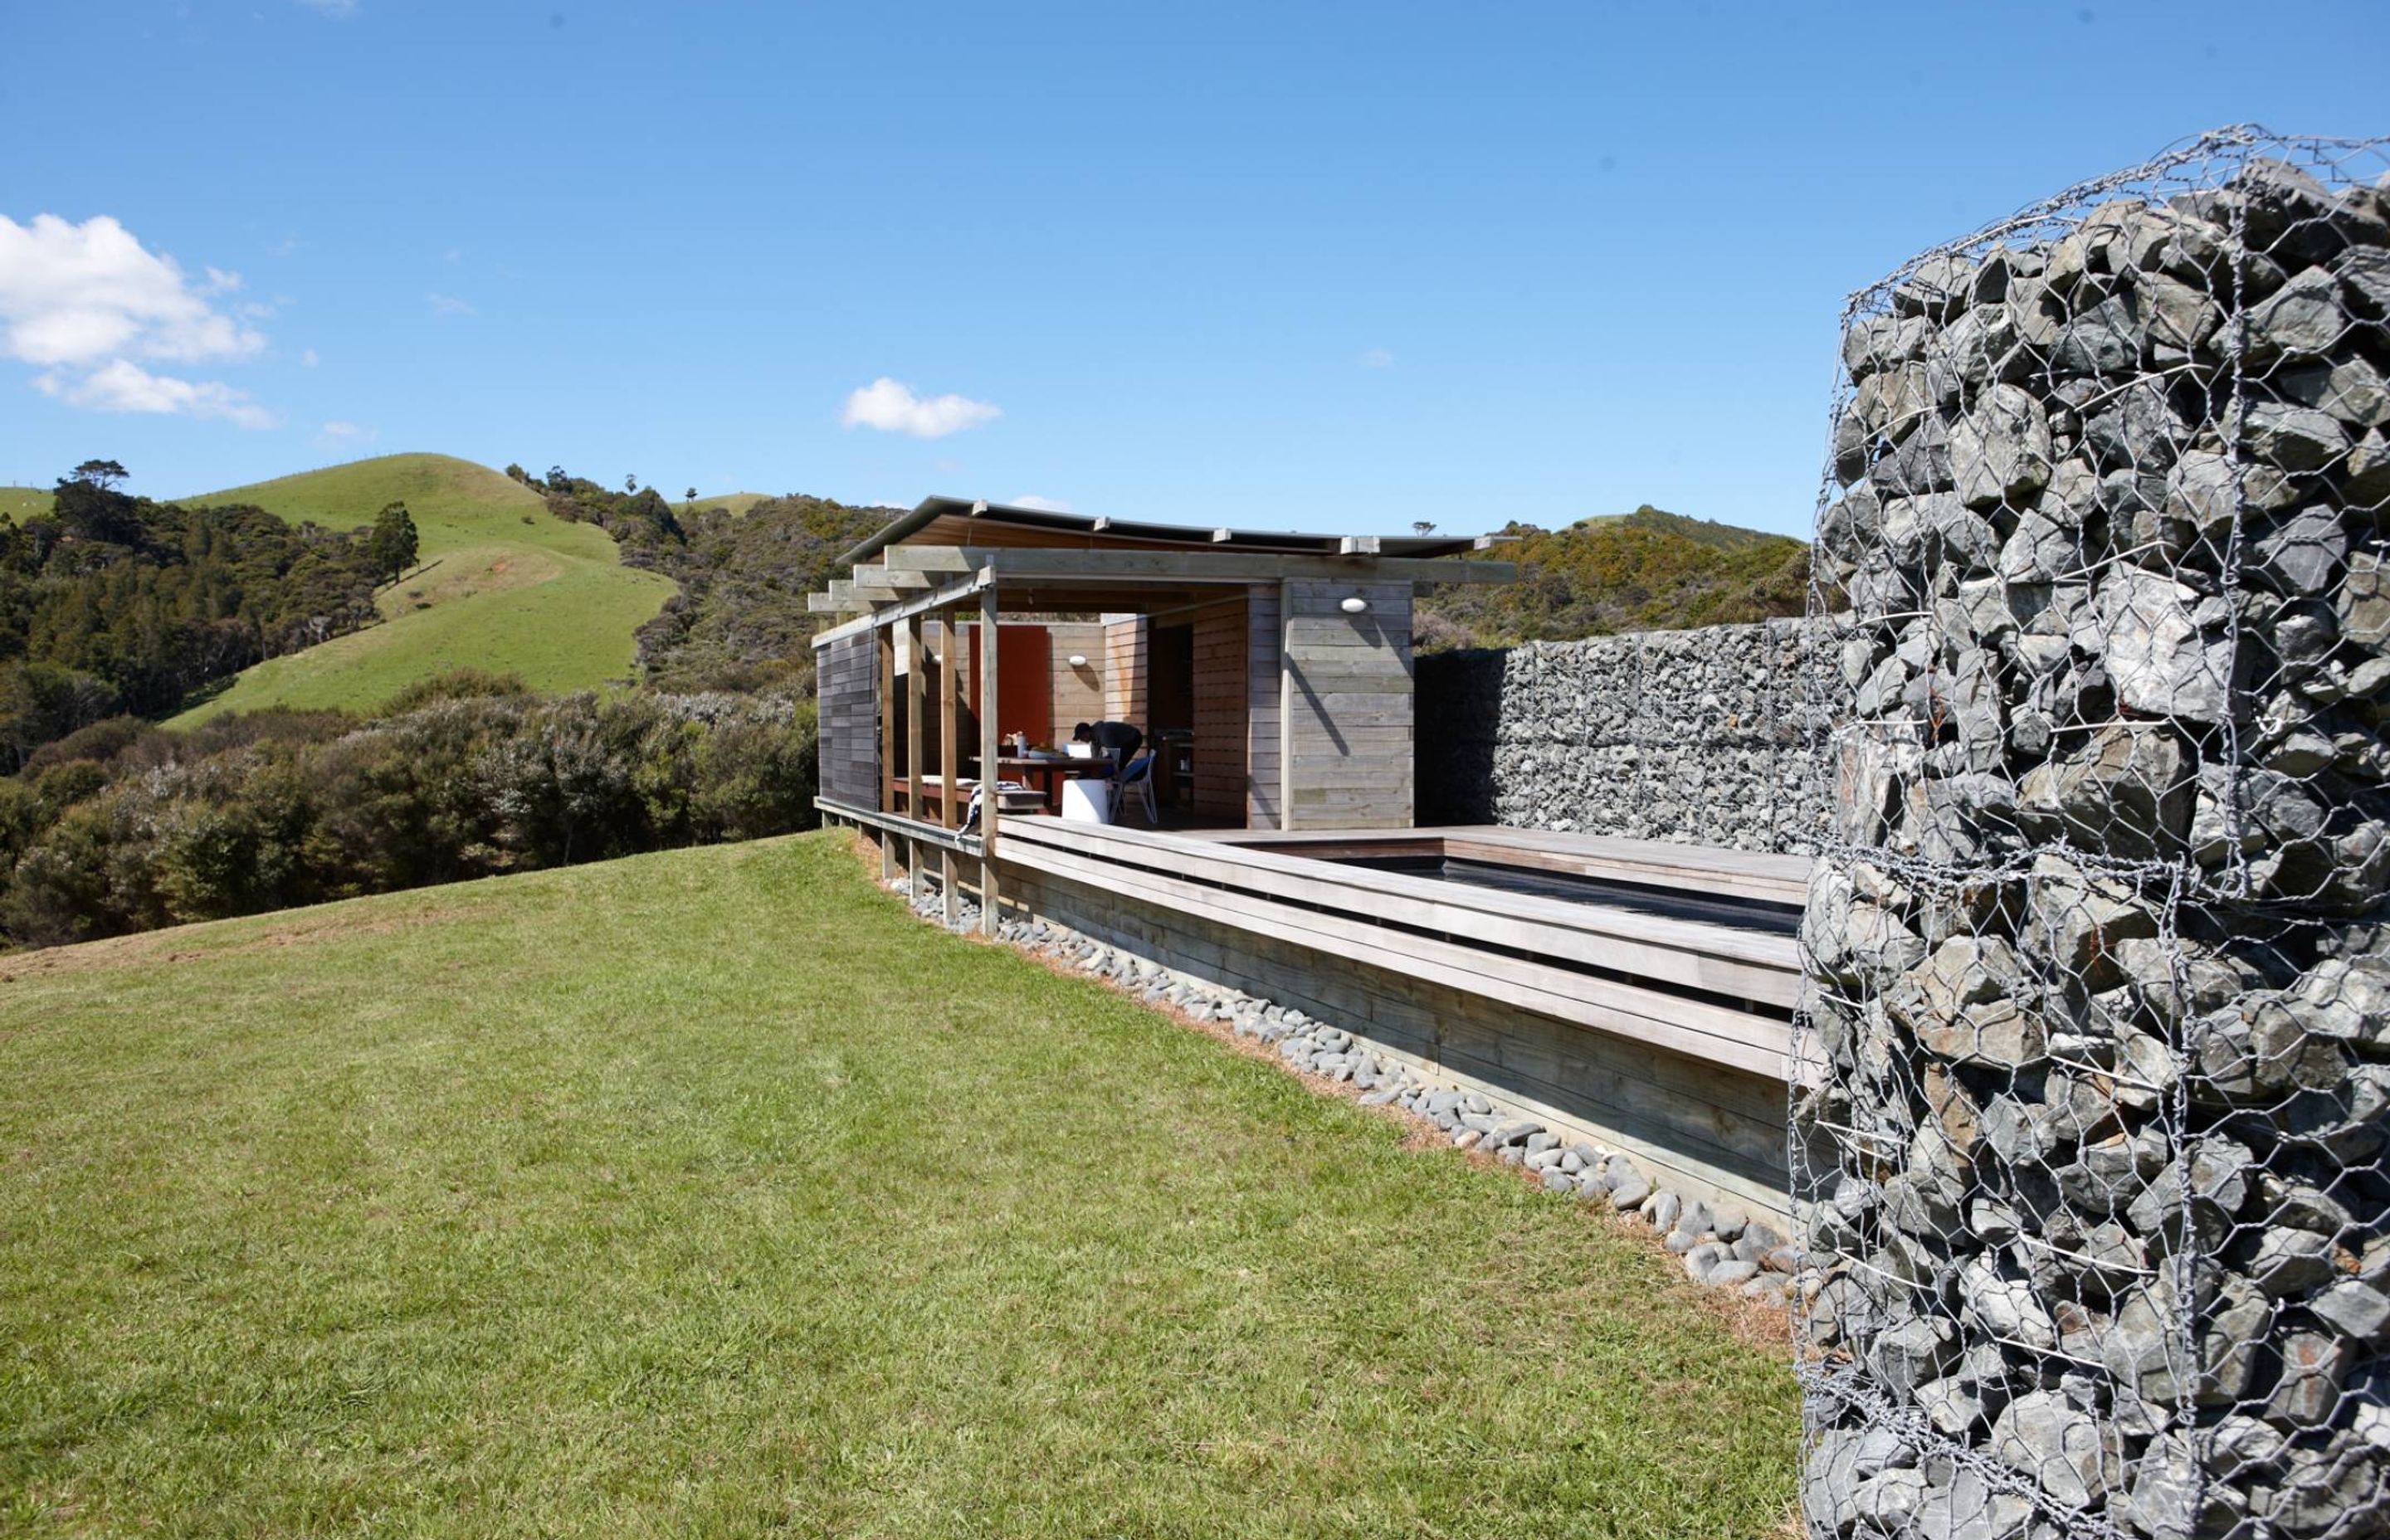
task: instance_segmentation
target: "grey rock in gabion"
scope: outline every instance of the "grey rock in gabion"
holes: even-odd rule
[[[1799,721],[1832,788],[1800,938],[1808,986],[1795,1023],[1793,1267],[1808,1431],[1802,1507],[1814,1534],[2352,1539],[2390,1534],[2390,142],[2289,141],[2235,129],[2068,194],[1923,258],[1853,300],[1818,521]],[[1667,1243],[1714,1276],[1713,1236],[1681,1221]],[[1897,1429],[1906,1456],[1860,1467],[1854,1439]]]
[[[1801,691],[1813,647],[1805,622],[1782,621],[1427,655],[1419,659],[1417,688],[1422,713],[1433,713],[1440,730],[1420,739],[1418,766],[1421,824],[1493,823],[1778,852],[1810,853],[1826,825],[1828,797],[1801,724]],[[1953,520],[1968,516],[1952,498]]]

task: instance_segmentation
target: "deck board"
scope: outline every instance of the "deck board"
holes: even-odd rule
[[[1388,854],[1434,842],[1446,855],[1509,863],[1709,895],[1797,905],[1805,901],[1810,861],[1805,857],[1609,836],[1482,825],[1281,832],[1269,829],[1189,830],[1186,837],[1229,843],[1261,845],[1290,853],[1321,856]]]

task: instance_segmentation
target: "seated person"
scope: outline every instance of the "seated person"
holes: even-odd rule
[[[1078,723],[1073,731],[1073,741],[1092,744],[1095,760],[1108,764],[1107,774],[1117,774],[1136,754],[1143,740],[1142,732],[1130,724],[1108,720],[1092,723]]]

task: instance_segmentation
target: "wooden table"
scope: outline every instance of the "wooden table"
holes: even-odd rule
[[[997,760],[998,778],[1009,776],[1036,789],[1045,799],[1049,811],[1060,812],[1062,781],[1073,773],[1094,767],[1099,762],[1086,759],[1002,755]]]

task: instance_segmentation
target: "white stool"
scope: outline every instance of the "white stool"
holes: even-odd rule
[[[1072,778],[1063,781],[1060,815],[1064,820],[1108,824],[1111,820],[1111,781],[1098,778]]]

